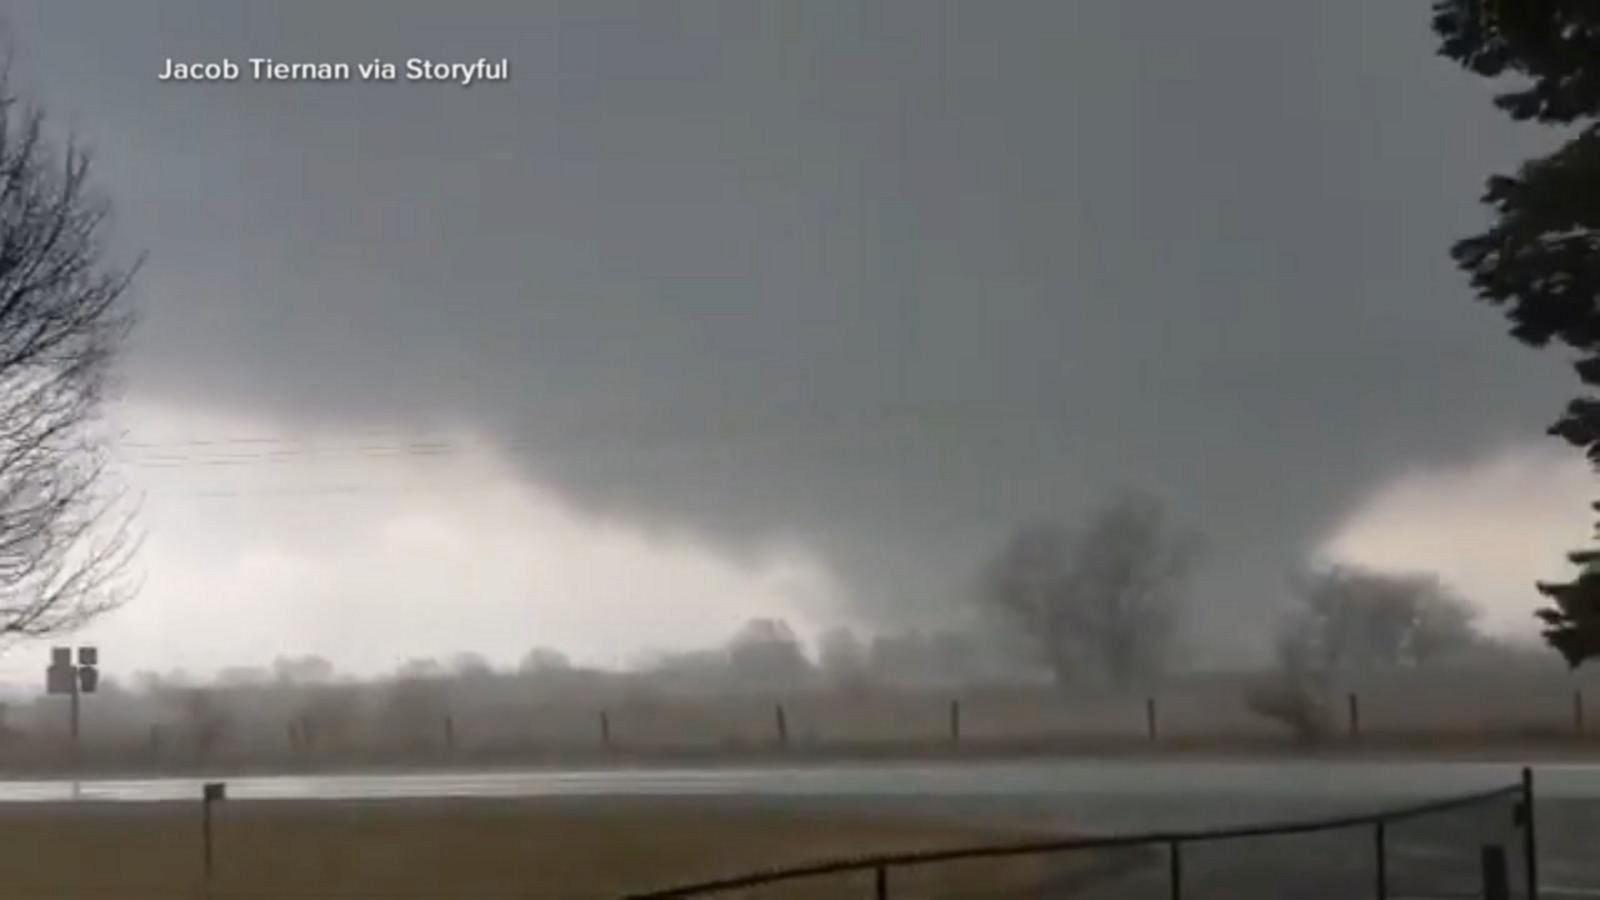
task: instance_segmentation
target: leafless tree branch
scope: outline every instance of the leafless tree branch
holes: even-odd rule
[[[1157,500],[1127,492],[1094,512],[1076,534],[1052,522],[1020,527],[984,571],[979,600],[987,607],[998,611],[1034,643],[1042,658],[1063,684],[1077,673],[1097,670],[1120,686],[1157,673],[1171,653],[1179,616],[1179,603],[1199,550],[1198,537],[1172,527]]]
[[[41,637],[73,629],[125,601],[135,590],[126,570],[138,543],[123,497],[106,486],[106,443],[97,428],[116,353],[133,322],[123,297],[138,266],[118,268],[108,263],[102,236],[110,207],[91,187],[89,154],[71,141],[57,153],[44,136],[44,113],[15,98],[0,70],[0,640]]]

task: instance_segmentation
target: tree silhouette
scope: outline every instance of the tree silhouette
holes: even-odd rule
[[[1160,503],[1150,497],[1128,493],[1097,509],[1076,533],[1048,521],[1020,527],[983,572],[979,601],[1002,615],[1034,646],[1040,662],[1050,667],[1058,684],[1065,685],[1079,670],[1096,669],[1120,687],[1159,671],[1171,651],[1178,621],[1178,605],[1195,561],[1198,539],[1171,526]]]
[[[1569,561],[1579,568],[1579,574],[1569,582],[1538,582],[1537,589],[1552,602],[1552,606],[1538,610],[1536,614],[1545,624],[1544,638],[1575,668],[1595,654],[1596,636],[1600,634],[1600,550],[1578,550],[1568,554]],[[1600,512],[1600,502],[1593,507]]]
[[[110,375],[110,363],[131,321],[122,299],[132,273],[105,264],[101,231],[109,208],[90,188],[88,155],[72,144],[57,153],[45,139],[42,113],[13,97],[0,71],[0,638],[42,636],[73,628],[125,598],[129,588],[120,576],[133,549],[125,521],[116,521],[113,504],[103,490],[104,440],[95,427]]]
[[[1456,243],[1451,254],[1481,299],[1502,309],[1511,322],[1511,335],[1538,348],[1557,342],[1576,351],[1575,371],[1587,390],[1600,385],[1600,4],[1590,0],[1437,0],[1432,24],[1441,41],[1439,53],[1478,75],[1514,83],[1495,97],[1495,104],[1514,119],[1575,129],[1564,145],[1547,156],[1526,162],[1516,174],[1490,177],[1483,199],[1496,213],[1490,229]],[[1540,584],[1557,605],[1540,610],[1546,639],[1574,666],[1600,653],[1600,593]],[[1600,468],[1600,398],[1589,394],[1572,400],[1549,432],[1584,450],[1591,463]]]
[[[1402,666],[1426,665],[1480,647],[1481,637],[1475,626],[1478,611],[1452,592],[1437,576],[1421,573],[1386,572],[1346,566],[1335,566],[1311,572],[1298,581],[1299,607],[1285,623],[1280,639],[1280,652],[1294,656],[1301,663],[1324,672]]]
[[[1600,109],[1600,8],[1591,0],[1435,0],[1433,26],[1441,41],[1439,53],[1474,73],[1488,78],[1514,77],[1520,85],[1497,95],[1494,103],[1516,120],[1564,124],[1593,118]]]

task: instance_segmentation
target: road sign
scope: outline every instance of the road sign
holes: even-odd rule
[[[72,694],[74,690],[74,681],[75,670],[72,666],[52,665],[47,668],[47,692],[51,694]]]
[[[207,802],[221,801],[226,799],[226,782],[206,782],[203,788],[203,799]]]
[[[77,648],[78,664],[73,663],[73,648],[57,646],[51,649],[51,664],[46,671],[46,693],[70,695],[69,720],[71,740],[71,762],[73,774],[73,798],[78,800],[80,787],[78,776],[80,765],[80,720],[81,694],[96,693],[98,686],[98,652],[95,646],[81,646]]]

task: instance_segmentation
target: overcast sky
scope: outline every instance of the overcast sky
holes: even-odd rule
[[[1153,492],[1210,540],[1196,639],[1217,659],[1258,649],[1291,570],[1320,554],[1444,573],[1504,630],[1531,632],[1529,578],[1559,571],[1559,552],[1585,535],[1590,479],[1578,460],[1540,435],[1571,389],[1561,358],[1514,346],[1495,312],[1473,303],[1445,251],[1482,222],[1480,183],[1549,141],[1496,115],[1484,85],[1434,57],[1426,2],[1281,0],[835,3],[102,3],[26,0],[10,5],[16,85],[94,147],[122,253],[149,252],[135,298],[144,315],[124,367],[122,477],[145,497],[144,593],[93,631],[113,669],[265,663],[277,652],[320,652],[359,672],[471,648],[507,664],[535,645],[557,645],[588,661],[624,662],[645,648],[711,643],[750,615],[783,614],[806,632],[839,620],[870,626],[949,619],[983,557],[1022,519],[1076,515],[1122,486]],[[166,61],[254,57],[299,62],[509,59],[509,83],[174,84],[157,81]]]

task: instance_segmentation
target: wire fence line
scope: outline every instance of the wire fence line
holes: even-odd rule
[[[1184,898],[1184,849],[1191,845],[1371,828],[1371,896],[1380,900],[1400,897],[1390,889],[1391,828],[1401,823],[1505,800],[1514,800],[1512,823],[1518,839],[1513,849],[1501,843],[1480,846],[1484,898],[1511,897],[1510,868],[1505,865],[1509,851],[1517,855],[1521,873],[1520,896],[1536,900],[1539,895],[1532,769],[1524,769],[1519,783],[1423,803],[1358,814],[1240,826],[1142,832],[1137,834],[1062,838],[959,848],[865,856],[748,872],[744,874],[627,895],[622,900],[678,900],[728,894],[736,891],[852,873],[870,874],[875,900],[889,900],[897,872],[962,861],[1142,848],[1165,848],[1167,867],[1167,886],[1172,900]]]
[[[196,768],[313,770],[352,766],[513,764],[531,762],[595,763],[633,759],[778,758],[1130,752],[1137,750],[1290,750],[1298,746],[1290,729],[1251,710],[1245,701],[1248,678],[1173,686],[1156,695],[1065,696],[1046,689],[885,689],[858,696],[826,691],[739,695],[651,693],[624,679],[581,686],[567,699],[541,689],[536,676],[499,678],[460,692],[443,682],[405,694],[395,685],[345,684],[300,689],[269,686],[221,687],[208,692],[206,704],[182,704],[183,692],[155,699],[128,692],[87,712],[80,756],[88,769],[131,774]],[[1328,749],[1459,749],[1542,746],[1579,749],[1600,744],[1600,730],[1586,719],[1583,689],[1525,678],[1510,690],[1458,686],[1448,698],[1391,684],[1365,684],[1341,694],[1317,746]],[[57,698],[45,698],[0,721],[0,769],[13,776],[65,772],[71,758],[66,710]]]
[[[217,866],[210,866],[211,817],[186,803],[0,805],[0,834],[8,869],[0,897],[185,897],[244,900],[270,896],[314,898],[545,897],[646,900],[670,898],[949,900],[1016,900],[1046,896],[1093,900],[1169,897],[1179,900],[1295,900],[1441,897],[1538,898],[1533,773],[1525,769],[1519,782],[1420,803],[1326,816],[1218,826],[1012,840],[988,840],[981,809],[966,810],[962,827],[949,829],[930,818],[931,831],[851,830],[874,820],[802,815],[758,841],[749,836],[758,817],[744,806],[708,810],[700,803],[675,807],[526,805],[507,798],[491,803],[259,802],[216,794]],[[811,846],[820,860],[653,889],[649,886],[775,859],[789,859]],[[1562,821],[1548,819],[1554,879],[1571,881],[1570,848],[1562,850]],[[868,856],[831,857],[858,845],[906,849]],[[851,836],[812,843],[823,831]],[[1219,806],[1217,817],[1238,815]]]

